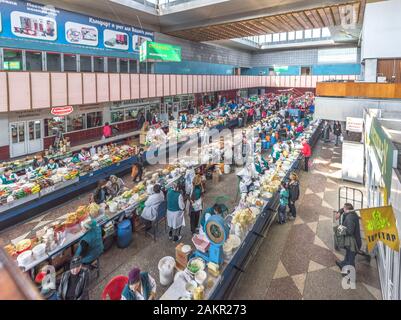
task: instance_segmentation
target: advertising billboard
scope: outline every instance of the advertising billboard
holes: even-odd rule
[[[59,52],[113,56],[131,56],[139,53],[139,47],[144,41],[154,41],[154,33],[143,29],[68,11],[27,1],[15,0],[0,0],[0,46],[11,47],[33,50],[43,50]]]
[[[173,45],[148,41],[147,41],[141,45],[140,50],[140,61],[166,61],[181,62],[181,47]]]

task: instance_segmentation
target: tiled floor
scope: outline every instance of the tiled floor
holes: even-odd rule
[[[361,185],[341,181],[341,147],[336,147],[332,144],[319,142],[314,151],[312,170],[308,173],[302,172],[300,176],[301,188],[301,195],[297,205],[297,217],[295,221],[290,221],[283,225],[272,225],[254,260],[242,276],[231,298],[236,299],[267,299],[271,300],[294,299],[381,299],[380,287],[376,261],[372,257],[370,265],[363,256],[357,256],[356,271],[356,288],[345,290],[342,286],[342,277],[339,269],[335,264],[335,260],[343,258],[344,252],[335,251],[333,241],[333,210],[338,208],[338,188],[343,185],[362,189]]]

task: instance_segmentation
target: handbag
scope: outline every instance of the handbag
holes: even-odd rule
[[[201,211],[203,206],[202,207],[203,202],[202,204],[202,198],[199,198],[199,199],[193,202],[192,205],[193,211]]]

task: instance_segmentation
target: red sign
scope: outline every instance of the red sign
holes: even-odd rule
[[[66,106],[64,107],[56,107],[51,109],[51,114],[57,116],[65,116],[71,114],[74,110],[72,106]]]

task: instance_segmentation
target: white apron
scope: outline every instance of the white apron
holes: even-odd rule
[[[170,228],[177,229],[181,227],[185,227],[185,217],[184,213],[185,205],[182,195],[180,195],[179,198],[179,206],[181,210],[177,211],[173,211],[167,210],[167,223]]]

